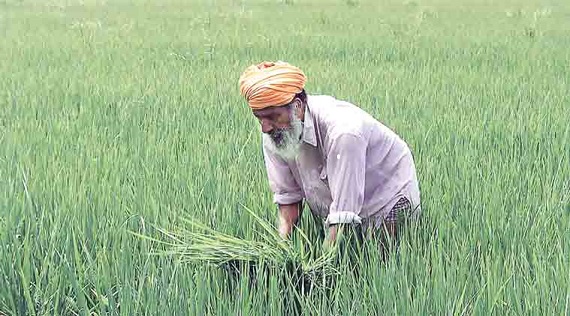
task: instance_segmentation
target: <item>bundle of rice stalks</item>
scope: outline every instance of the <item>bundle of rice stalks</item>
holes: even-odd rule
[[[196,264],[211,264],[228,270],[237,271],[249,270],[250,275],[260,267],[266,270],[279,271],[285,271],[299,282],[306,284],[318,285],[323,278],[338,273],[334,267],[335,253],[334,249],[324,250],[315,246],[299,228],[297,232],[302,239],[306,248],[297,249],[292,241],[283,239],[277,232],[276,228],[249,209],[244,207],[253,218],[256,225],[254,229],[255,235],[261,240],[249,240],[226,234],[215,230],[194,219],[186,217],[182,219],[184,227],[178,227],[176,232],[168,231],[160,228],[156,228],[167,240],[160,240],[134,233],[140,237],[151,240],[164,246],[164,250],[157,252],[158,254],[175,256],[179,261]]]

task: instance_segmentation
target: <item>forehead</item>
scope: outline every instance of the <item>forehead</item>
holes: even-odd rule
[[[257,110],[253,110],[253,114],[258,117],[262,117],[276,115],[282,114],[287,112],[287,106],[274,106],[266,108]]]

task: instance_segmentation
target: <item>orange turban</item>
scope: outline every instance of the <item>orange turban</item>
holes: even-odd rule
[[[305,74],[298,68],[285,62],[278,61],[276,62],[265,62],[248,67],[241,76],[239,80],[241,94],[245,97],[250,107],[255,110],[275,106],[284,105],[292,101],[295,95],[301,92],[304,88],[306,80]]]

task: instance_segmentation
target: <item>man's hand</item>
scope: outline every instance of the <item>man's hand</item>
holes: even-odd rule
[[[279,233],[282,238],[288,238],[297,222],[300,216],[301,212],[301,203],[303,202],[298,202],[298,203],[286,205],[279,205]]]
[[[362,228],[360,225],[348,224],[331,224],[329,227],[327,236],[323,244],[323,248],[329,251],[333,249],[338,249],[340,255],[350,252],[354,255],[358,255],[363,242]]]
[[[338,229],[339,225],[335,224],[331,225],[330,225],[328,230],[328,234],[325,239],[323,246],[324,249],[328,249],[332,248],[335,244],[337,240]]]
[[[283,239],[288,238],[292,231],[293,227],[293,223],[292,223],[283,217],[281,216],[279,216],[279,234]]]

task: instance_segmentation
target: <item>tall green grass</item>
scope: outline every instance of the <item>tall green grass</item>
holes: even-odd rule
[[[258,215],[275,222],[276,210],[272,204],[260,150],[260,132],[238,92],[237,79],[246,66],[264,60],[286,60],[302,68],[308,76],[307,92],[332,95],[355,103],[398,132],[409,144],[415,154],[423,199],[424,221],[413,238],[407,238],[400,252],[385,265],[375,262],[362,270],[359,279],[347,273],[336,279],[334,291],[310,293],[299,302],[306,314],[517,314],[567,315],[570,311],[570,62],[570,6],[564,1],[508,1],[497,4],[487,1],[308,1],[146,1],[2,0],[0,8],[0,314],[23,315],[121,314],[130,315],[278,314],[296,294],[294,290],[282,288],[273,276],[262,287],[252,288],[246,278],[231,282],[221,270],[197,264],[181,264],[173,257],[149,256],[153,245],[128,231],[158,237],[153,225],[168,229],[178,226],[186,215],[225,233],[250,239],[254,237],[253,223],[240,204],[262,212]]]

